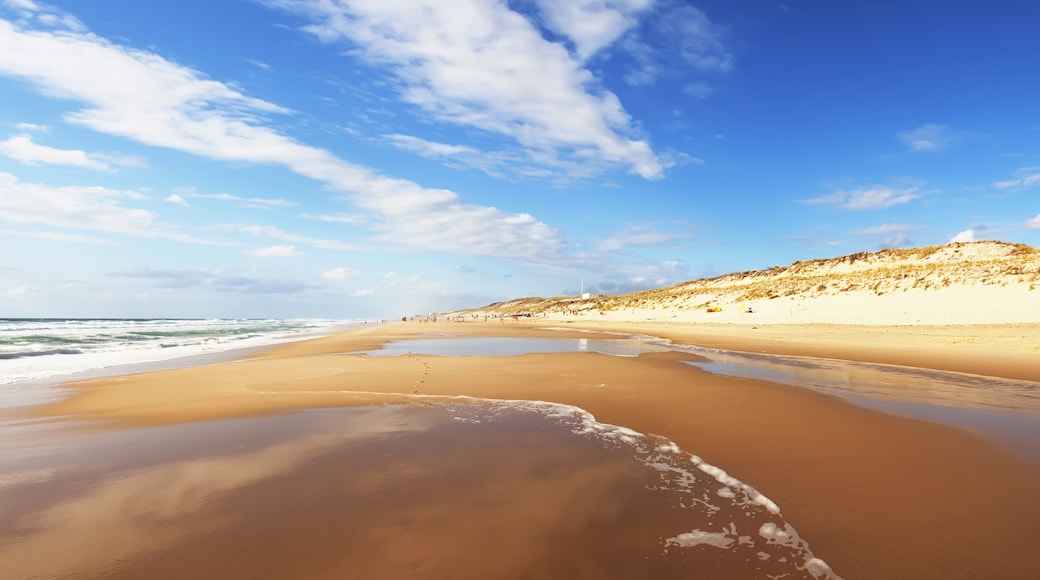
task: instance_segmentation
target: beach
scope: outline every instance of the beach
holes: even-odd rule
[[[522,319],[517,320],[386,324],[283,345],[233,361],[69,384],[60,400],[23,411],[24,431],[4,444],[0,538],[0,575],[8,578],[92,574],[98,577],[473,577],[763,578],[785,572],[794,577],[895,578],[1004,578],[1040,576],[1033,546],[1040,527],[1040,458],[982,430],[869,407],[852,399],[772,381],[707,372],[697,350],[667,350],[652,340],[641,354],[597,352],[596,341],[647,335],[701,348],[855,361],[1032,381],[1040,377],[1035,351],[1036,325],[937,327],[718,324]],[[501,338],[578,341],[578,350],[478,356],[404,353],[382,357],[374,352],[391,341]],[[976,401],[957,402],[955,392],[944,403],[971,412]]]

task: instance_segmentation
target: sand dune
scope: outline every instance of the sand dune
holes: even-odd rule
[[[579,297],[526,298],[493,304],[470,312],[496,314],[528,312],[549,318],[585,317],[611,321],[637,321],[716,322],[762,324],[792,324],[815,323],[877,325],[919,325],[1040,323],[1040,250],[1026,245],[987,241],[853,254],[835,258],[795,262],[789,266],[723,275],[630,294]]]

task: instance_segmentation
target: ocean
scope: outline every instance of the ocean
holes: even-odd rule
[[[361,320],[316,319],[96,319],[18,318],[0,320],[0,407],[36,403],[33,390],[23,388],[26,383],[52,383],[91,373],[119,374],[134,366],[203,355],[216,355],[237,349],[266,346],[320,336],[365,323]]]

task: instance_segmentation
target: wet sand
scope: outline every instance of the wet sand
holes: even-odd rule
[[[845,578],[972,578],[1037,577],[1040,572],[1033,541],[1040,531],[1040,467],[967,430],[882,413],[803,389],[709,374],[683,363],[694,355],[672,351],[627,358],[591,353],[530,354],[511,357],[364,356],[343,354],[374,348],[388,340],[435,332],[472,336],[590,336],[571,330],[542,330],[537,321],[519,323],[393,324],[282,347],[238,362],[107,379],[79,385],[70,399],[34,411],[38,417],[92,422],[94,432],[116,433],[209,420],[284,413],[288,410],[441,400],[457,395],[495,399],[551,401],[581,407],[600,421],[663,436],[752,486],[776,502],[816,553]],[[495,483],[521,506],[556,505],[538,517],[516,517],[513,531],[541,548],[515,553],[515,563],[499,571],[505,577],[575,577],[650,577],[652,570],[597,558],[569,557],[564,548],[547,557],[546,545],[572,546],[600,535],[541,536],[537,530],[553,530],[558,513],[592,486],[596,509],[610,510],[608,498],[623,495],[596,476],[573,485],[530,487],[530,474]],[[936,345],[919,344],[920,358],[914,360],[905,336],[886,348],[868,337],[855,349],[858,334],[826,329],[821,340],[784,329],[750,329],[681,337],[701,344],[756,352],[819,353],[827,357],[871,360],[961,370],[986,358],[980,349],[951,360]],[[387,530],[376,546],[404,537],[383,560],[373,554],[370,571],[402,562],[433,562],[431,554],[443,549],[448,568],[426,569],[383,568],[386,577],[449,577],[467,570],[435,536],[398,536],[400,530]],[[265,524],[275,529],[308,525],[297,513],[277,513],[269,497],[308,493],[308,482],[323,481],[325,471],[309,472],[291,463],[279,465],[286,490],[251,496],[236,494],[237,513],[265,513]],[[284,547],[286,558],[307,560],[333,544],[352,541],[331,529]],[[256,544],[242,536],[211,557],[208,569],[219,570]],[[481,522],[479,502],[449,502],[458,522]],[[1031,373],[1032,358],[1009,352],[1002,368],[1017,377]],[[600,329],[678,337],[675,328],[653,329],[639,325],[602,325]],[[462,474],[437,479],[434,488],[445,490],[470,479]],[[327,563],[308,574],[314,577],[334,576],[335,564]],[[723,568],[738,578],[763,577],[750,569]],[[489,558],[489,566],[468,577],[487,577],[500,558]],[[40,481],[17,489],[44,489],[46,467]],[[562,488],[575,490],[571,497],[550,499]],[[406,487],[381,498],[413,496]],[[554,447],[533,445],[535,459]],[[82,509],[100,510],[105,504],[87,501]],[[530,568],[532,557],[553,565]],[[424,489],[425,497],[438,498],[437,489]],[[424,513],[417,504],[400,513]],[[385,477],[397,467],[374,470]],[[194,451],[204,457],[206,445]]]

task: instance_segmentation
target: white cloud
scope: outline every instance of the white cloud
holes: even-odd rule
[[[338,267],[322,272],[320,275],[321,278],[334,281],[345,280],[357,276],[361,272],[359,269],[342,267]]]
[[[145,197],[137,192],[85,186],[57,187],[21,182],[12,174],[0,173],[0,220],[18,224],[37,224],[63,228],[82,229],[149,238],[158,237],[157,216],[151,211],[126,207],[122,204],[128,200],[140,200]]]
[[[694,83],[690,83],[683,87],[683,93],[697,100],[702,100],[706,99],[717,91],[717,88],[709,84],[702,82],[698,82]]]
[[[29,287],[25,285],[21,285],[6,290],[0,293],[3,297],[15,299],[16,298],[23,298],[27,297],[32,293]]]
[[[250,251],[249,255],[260,258],[284,258],[299,257],[304,255],[293,246],[289,245],[277,245]]]
[[[663,75],[679,75],[688,80],[692,73],[727,73],[734,69],[734,58],[725,41],[725,30],[711,21],[704,12],[686,3],[670,2],[660,2],[651,13],[645,16],[641,28],[641,37],[634,34],[627,35],[620,43],[620,53],[634,61],[634,66],[625,79],[631,85],[638,86],[651,84]]]
[[[147,267],[143,267],[125,271],[110,272],[110,276],[148,279],[157,280],[157,288],[182,288],[194,286],[222,275],[225,272],[221,269],[197,269],[175,270],[157,270]]]
[[[803,200],[803,203],[814,205],[836,205],[849,210],[860,210],[881,209],[909,202],[921,197],[923,193],[918,187],[902,188],[895,188],[877,185],[870,187],[851,190],[840,190],[815,198]]]
[[[924,152],[939,152],[962,140],[966,137],[966,133],[945,125],[933,124],[924,124],[914,129],[898,133],[898,137],[906,146],[915,151]]]
[[[367,220],[364,216],[356,214],[332,213],[334,214],[323,214],[319,215],[311,214],[301,214],[300,217],[306,219],[310,219],[324,222],[348,224],[353,225],[362,224]]]
[[[82,244],[111,244],[112,242],[108,240],[94,236],[61,232],[23,232],[7,230],[2,232],[3,234],[21,237],[54,241]]]
[[[0,173],[0,220],[16,224],[34,224],[151,239],[163,239],[191,243],[220,244],[211,240],[201,239],[179,233],[170,226],[159,221],[157,214],[148,210],[128,207],[123,204],[129,201],[140,201],[148,198],[139,192],[113,189],[95,186],[75,186],[53,187],[47,185],[22,182],[12,174]]]
[[[661,26],[664,38],[674,38],[680,42],[679,53],[684,59],[698,69],[708,71],[728,72],[734,67],[734,60],[723,40],[723,30],[709,20],[705,13],[687,4],[679,4],[661,14]]]
[[[633,246],[657,246],[680,240],[685,240],[690,238],[689,234],[655,231],[643,228],[630,228],[622,232],[607,237],[599,243],[598,249],[602,251],[611,251],[624,249]]]
[[[279,106],[247,96],[222,83],[204,78],[201,74],[147,52],[120,46],[87,32],[25,30],[0,19],[0,73],[25,79],[46,94],[83,103],[84,108],[66,114],[65,120],[104,133],[125,137],[145,144],[176,149],[212,159],[281,165],[347,195],[346,200],[374,214],[372,221],[378,240],[411,249],[530,258],[555,253],[561,245],[558,233],[528,214],[510,214],[494,208],[462,203],[455,192],[424,188],[411,181],[386,177],[343,160],[324,150],[304,145],[261,124],[261,115],[289,112]],[[495,88],[486,94],[458,95],[459,103],[477,103],[472,107],[441,103],[453,115],[496,123],[495,118],[538,142],[555,143],[553,136],[544,137],[539,123],[550,123],[550,134],[566,136],[576,131],[585,150],[591,138],[608,159],[636,159],[648,174],[658,175],[660,168],[645,142],[628,142],[606,128],[607,121],[628,122],[612,94],[595,98],[577,89],[591,77],[554,52],[553,45],[529,45],[550,54],[538,60],[519,54],[522,66],[504,79],[467,79],[457,88],[485,86],[485,81]],[[375,20],[405,36],[401,45],[404,56],[424,46],[411,36],[414,13],[403,19],[373,6]],[[452,6],[431,7],[436,16],[452,21],[454,31],[465,37],[487,21],[465,21],[469,11]],[[485,7],[496,17],[491,20],[518,34],[520,42],[534,32],[522,18],[499,7]],[[523,79],[533,83],[546,77],[569,85],[558,95],[561,103],[545,96],[540,86],[518,86],[505,81]],[[508,95],[505,111],[530,105],[532,126],[516,115],[497,116],[496,99],[502,90]],[[450,53],[444,69],[430,60],[415,66],[430,66],[440,79],[444,71],[481,70],[453,68]],[[372,42],[393,53],[375,28],[361,28]],[[332,34],[345,23],[335,20],[325,23]],[[543,60],[551,71],[535,67]],[[450,92],[451,82],[437,89]],[[530,104],[526,97],[542,95]],[[474,53],[479,60],[492,55]]]
[[[352,293],[352,296],[359,297],[366,297],[375,294],[375,288],[367,288],[365,289],[359,289]]]
[[[923,227],[909,224],[885,224],[863,229],[854,233],[872,238],[877,242],[880,247],[887,248],[893,248],[906,246],[911,244],[911,240],[910,235],[923,230]]]
[[[246,198],[225,193],[211,194],[186,193],[186,197],[205,199],[211,199],[234,202],[241,204],[247,207],[268,209],[274,207],[287,207],[296,205],[295,203],[287,200],[274,198]]]
[[[398,149],[413,152],[425,158],[441,161],[446,166],[458,169],[476,169],[496,178],[515,179],[548,179],[560,184],[564,184],[592,177],[607,169],[610,164],[593,157],[578,159],[563,158],[545,151],[515,147],[509,150],[485,151],[473,147],[435,142],[409,135],[395,134],[383,137]],[[666,151],[659,158],[663,166],[672,167],[684,161]]]
[[[44,4],[35,2],[31,0],[3,0],[0,3],[15,11],[22,23],[79,31],[85,30],[83,25],[75,18],[68,14]]]
[[[999,189],[1021,189],[1040,185],[1040,167],[1027,167],[1016,171],[1013,179],[993,183],[993,187]]]
[[[543,15],[545,25],[552,30],[568,38],[574,43],[578,57],[584,60],[613,43],[627,30],[636,24],[638,14],[653,5],[653,0],[571,0],[563,2],[556,0],[535,0]]]
[[[1027,221],[1027,228],[1033,230],[1040,230],[1040,213],[1038,215],[1031,219]]]
[[[444,144],[427,140],[414,136],[398,134],[385,135],[387,140],[399,148],[415,152],[425,157],[436,158],[451,157],[461,155],[470,155],[475,153],[479,153],[479,150],[468,146]]]
[[[968,229],[958,233],[949,240],[948,244],[968,242],[976,241],[976,234],[974,229]]]
[[[16,128],[21,131],[30,132],[28,131],[37,132],[47,132],[50,130],[49,126],[23,122],[16,124]]]
[[[21,163],[32,165],[40,163],[55,165],[64,165],[100,171],[112,171],[112,167],[95,156],[80,150],[69,150],[59,149],[34,143],[30,135],[24,133],[12,136],[4,141],[0,141],[0,153]]]
[[[180,195],[175,193],[168,196],[164,199],[164,201],[185,207],[190,207],[190,204],[186,201],[184,197]]]
[[[360,47],[361,53],[371,61],[389,67],[401,84],[401,98],[439,121],[474,127],[513,139],[522,146],[572,158],[594,156],[605,162],[627,166],[645,178],[661,178],[664,167],[647,142],[623,135],[632,131],[631,120],[614,94],[598,88],[593,75],[559,45],[544,39],[529,20],[496,0],[459,0],[451,3],[433,0],[363,0],[333,3],[322,0],[271,0],[267,3],[304,15],[313,21],[303,29],[327,42],[345,41]]]
[[[273,239],[286,242],[305,244],[322,249],[341,250],[354,250],[359,249],[357,245],[345,243],[340,241],[318,238],[286,232],[278,228],[270,226],[230,224],[216,227],[237,231],[261,238]]]

